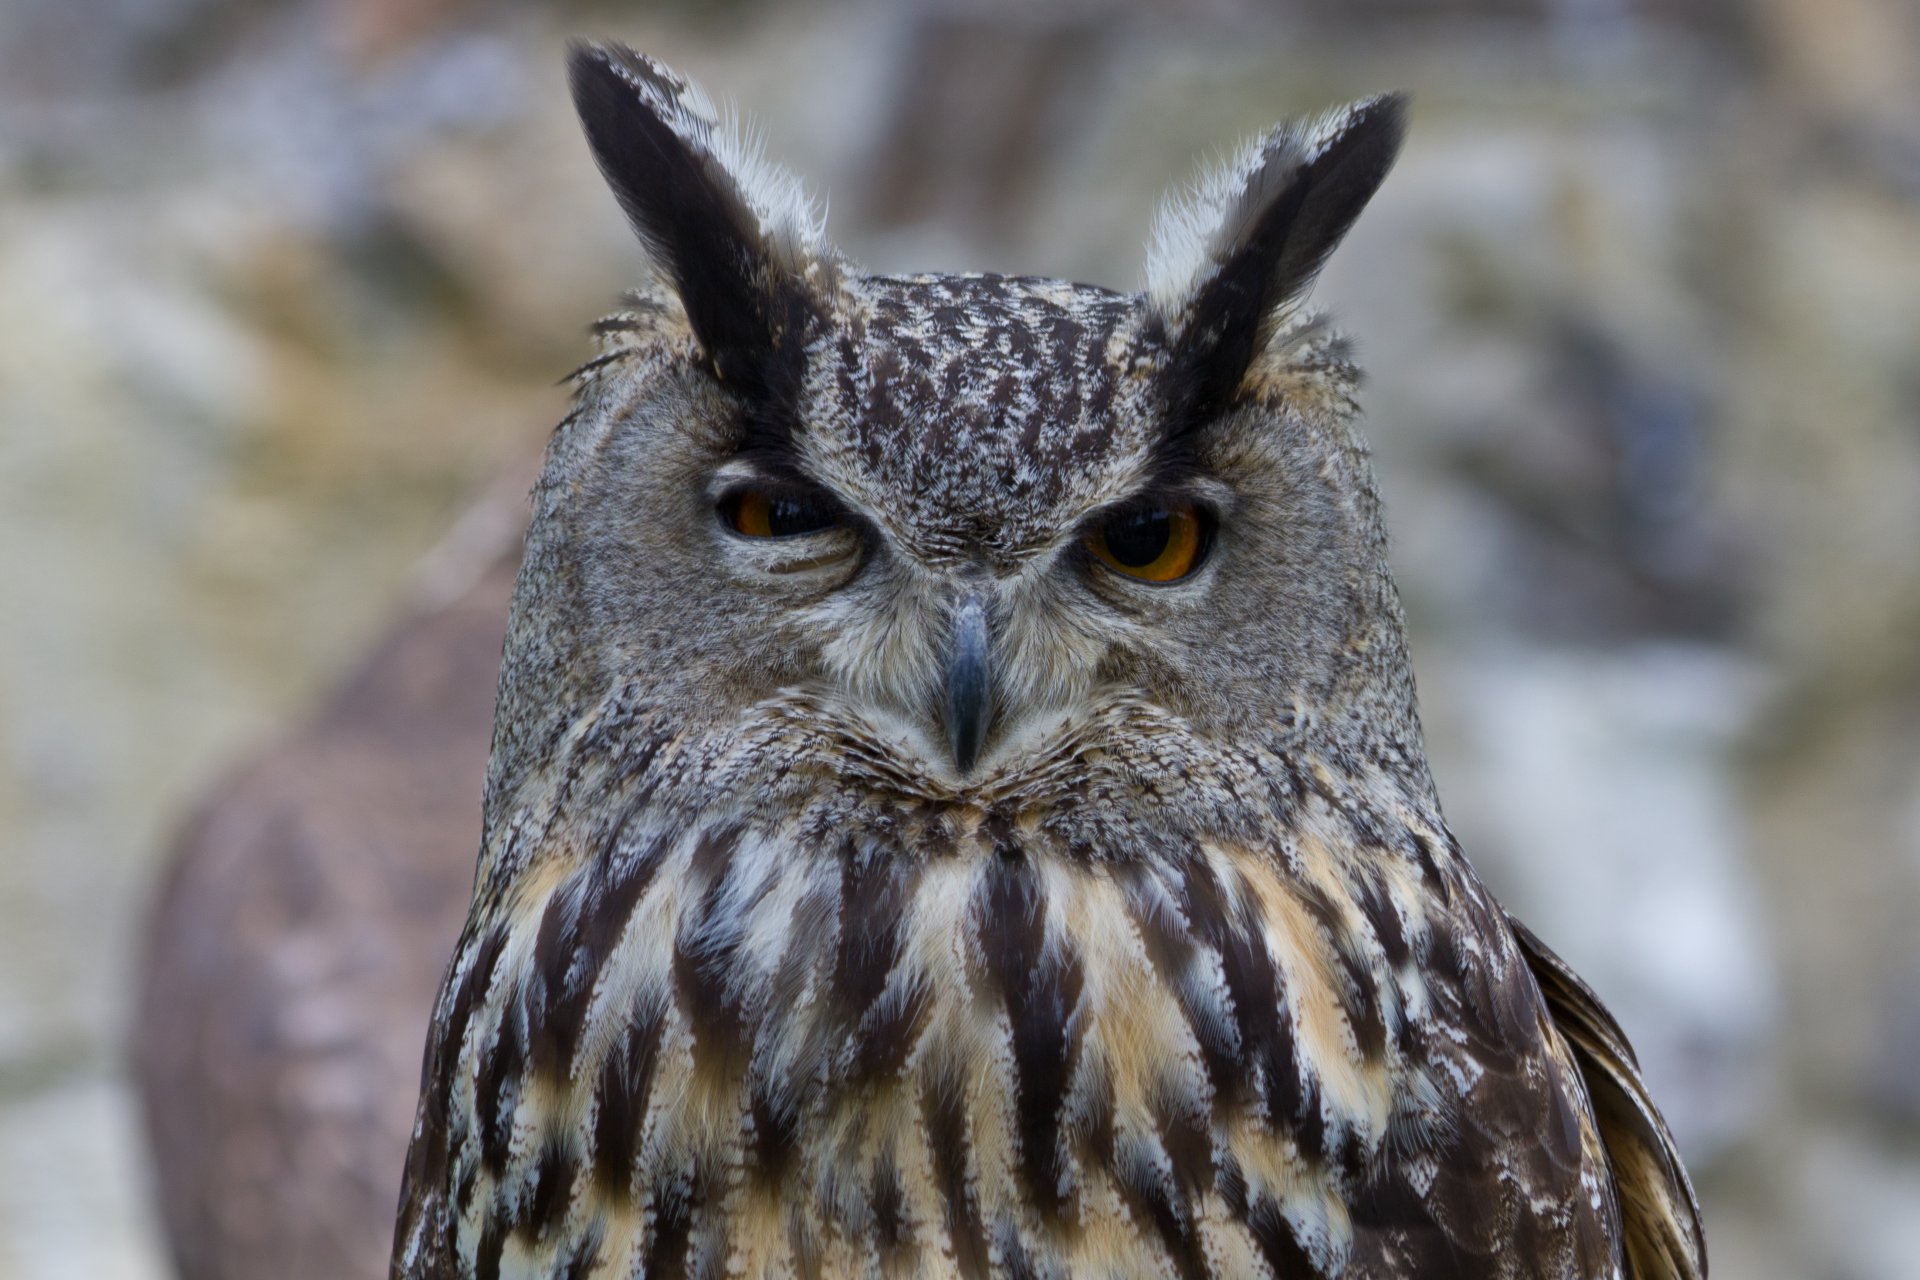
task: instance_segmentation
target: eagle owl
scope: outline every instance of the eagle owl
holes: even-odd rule
[[[1141,293],[997,275],[873,276],[834,251],[797,183],[741,147],[687,80],[624,47],[577,47],[572,87],[593,153],[656,268],[660,288],[597,327],[604,341],[547,453],[505,647],[475,895],[431,1028],[392,1266],[397,1277],[1422,1277],[1696,1277],[1706,1268],[1690,1185],[1619,1029],[1588,988],[1481,887],[1445,825],[1428,770],[1347,344],[1302,303],[1309,282],[1386,175],[1402,136],[1403,103],[1385,96],[1267,134],[1163,214]]]

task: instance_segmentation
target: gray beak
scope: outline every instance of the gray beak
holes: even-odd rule
[[[990,638],[984,601],[976,596],[963,599],[954,615],[946,684],[946,725],[955,764],[962,774],[972,771],[993,715],[990,662]]]

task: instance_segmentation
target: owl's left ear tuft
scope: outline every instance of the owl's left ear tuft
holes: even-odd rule
[[[749,396],[766,392],[793,357],[821,303],[821,286],[838,261],[825,238],[820,216],[795,177],[766,161],[733,129],[723,126],[700,88],[657,61],[619,44],[575,43],[569,56],[573,97],[595,159],[660,275],[678,296],[693,331],[720,381]]]
[[[1181,414],[1189,421],[1210,420],[1229,405],[1256,354],[1269,343],[1289,305],[1297,302],[1382,183],[1397,154],[1405,131],[1405,97],[1394,93],[1364,100],[1314,120],[1282,125],[1248,145],[1231,165],[1161,205],[1148,262],[1148,295],[1154,318],[1163,327],[1172,355],[1170,372]]]

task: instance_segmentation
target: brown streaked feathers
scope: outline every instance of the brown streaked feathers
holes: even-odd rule
[[[1526,926],[1508,917],[1560,1033],[1571,1048],[1585,1080],[1606,1143],[1623,1212],[1630,1276],[1704,1276],[1705,1245],[1698,1204],[1669,1132],[1641,1077],[1633,1051],[1621,1029],[1590,988]]]
[[[644,306],[600,326],[608,354],[585,370],[540,482],[506,647],[476,896],[433,1021],[393,1260],[395,1277],[1352,1277],[1695,1277],[1706,1270],[1689,1188],[1623,1039],[1587,990],[1490,899],[1447,831],[1428,773],[1371,467],[1354,425],[1357,371],[1300,295],[1385,175],[1401,133],[1402,103],[1383,97],[1264,139],[1165,218],[1144,295],[999,276],[871,277],[835,253],[793,182],[742,154],[688,82],[629,50],[578,48],[573,81],[589,141],[663,278]],[[1208,513],[1211,549],[1193,572],[1167,584],[1132,581],[1086,554],[1085,531],[1116,513],[1181,505]],[[832,518],[787,537],[748,537],[724,523],[730,493],[800,493]],[[980,742],[955,746],[956,687],[983,716]]]

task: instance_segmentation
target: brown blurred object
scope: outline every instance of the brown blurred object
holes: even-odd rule
[[[374,651],[313,723],[273,747],[212,796],[181,840],[151,927],[136,1039],[137,1070],[167,1227],[179,1274],[192,1280],[271,1276],[294,1280],[383,1276],[430,1006],[465,913],[473,874],[496,676],[518,552],[517,537],[467,589],[401,623]],[[498,518],[479,532],[498,542]]]
[[[933,4],[907,27],[888,125],[873,160],[867,218],[878,227],[910,225],[936,217],[961,220],[987,238],[1003,241],[1018,233],[1070,123],[1068,112],[1092,93],[1103,65],[1098,9],[1083,6],[1028,11],[1016,6]]]

